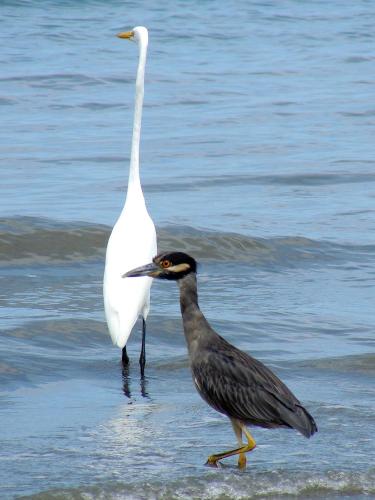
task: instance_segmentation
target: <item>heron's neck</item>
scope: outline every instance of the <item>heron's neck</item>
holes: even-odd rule
[[[181,312],[183,316],[186,311],[190,310],[199,309],[198,302],[197,283],[196,274],[192,273],[186,276],[178,281],[180,292],[180,300]]]
[[[187,343],[190,359],[205,341],[210,328],[205,318],[198,305],[197,282],[195,273],[192,273],[178,281],[180,292],[180,302],[185,338]]]
[[[135,104],[133,130],[130,163],[128,189],[127,198],[136,195],[141,195],[143,197],[140,180],[139,167],[140,145],[140,139],[144,90],[144,80],[147,51],[147,40],[141,39],[139,41],[139,58],[136,81]]]

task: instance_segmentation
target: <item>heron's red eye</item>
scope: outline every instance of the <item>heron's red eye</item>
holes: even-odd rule
[[[161,266],[164,268],[167,268],[171,266],[171,262],[168,260],[164,260],[161,262]]]

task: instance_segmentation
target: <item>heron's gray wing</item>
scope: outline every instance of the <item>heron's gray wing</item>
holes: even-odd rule
[[[295,428],[308,437],[317,430],[314,421],[298,400],[276,375],[262,363],[236,348],[220,337],[222,341],[201,351],[192,364],[192,370],[194,381],[200,394],[207,403],[220,412],[248,423],[265,427],[272,427],[285,426]]]

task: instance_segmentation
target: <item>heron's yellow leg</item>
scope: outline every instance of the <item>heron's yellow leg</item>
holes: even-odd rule
[[[242,431],[245,435],[247,439],[249,449],[246,451],[250,451],[252,450],[256,447],[256,443],[254,439],[251,434],[243,424],[242,423],[241,429]],[[246,468],[246,455],[244,454],[240,454],[238,461],[238,466],[241,470],[242,469]]]
[[[232,426],[237,438],[240,447],[244,446],[242,439],[242,428],[240,422],[234,419],[231,419]],[[246,467],[246,457],[245,453],[239,453],[238,463],[238,467],[241,469],[245,469]]]
[[[234,455],[239,455],[238,466],[240,469],[244,469],[246,466],[246,453],[252,450],[256,447],[256,443],[250,433],[242,423],[236,420],[231,419],[232,424],[238,440],[242,446],[238,448],[217,454],[212,455],[208,457],[206,464],[207,465],[217,466],[217,462],[222,459]],[[243,445],[242,440],[242,431],[247,438],[248,444]]]

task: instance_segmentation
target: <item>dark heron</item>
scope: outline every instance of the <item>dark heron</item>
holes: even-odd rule
[[[197,265],[193,258],[182,252],[161,253],[153,259],[153,263],[140,267],[126,273],[124,277],[150,276],[154,278],[177,281],[180,289],[180,302],[184,331],[188,349],[193,380],[196,388],[203,399],[217,411],[229,417],[239,444],[238,448],[209,456],[206,464],[216,466],[219,460],[234,455],[239,455],[238,465],[241,469],[246,467],[246,453],[254,449],[256,444],[246,425],[260,426],[266,428],[293,428],[309,439],[318,429],[313,418],[281,380],[268,368],[259,361],[229,343],[212,329],[198,306],[197,285],[196,275]],[[242,443],[243,434],[247,440],[247,444]]]

